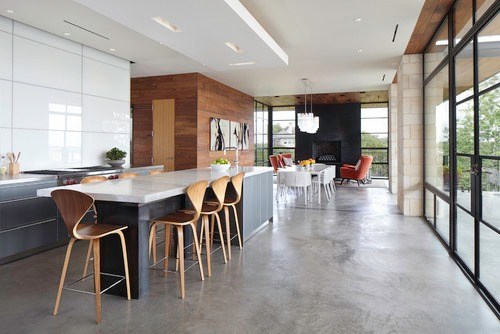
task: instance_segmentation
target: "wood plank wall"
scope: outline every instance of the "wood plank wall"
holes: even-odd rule
[[[176,170],[194,168],[198,165],[196,160],[197,142],[197,95],[198,73],[137,78],[131,79],[131,102],[134,108],[133,121],[133,153],[132,166],[145,166],[151,164],[152,150],[152,140],[151,136],[152,126],[152,100],[159,99],[175,99],[175,166]]]
[[[217,158],[223,156],[223,152],[209,152],[209,118],[214,117],[248,123],[250,127],[250,149],[240,152],[240,165],[253,165],[254,160],[253,131],[253,115],[254,101],[252,97],[230,87],[197,73],[186,74],[136,78],[131,79],[131,102],[134,108],[133,121],[133,153],[132,162],[133,166],[145,166],[151,164],[152,150],[152,100],[159,99],[175,99],[175,169],[179,170],[198,167],[206,167]],[[232,162],[234,158],[234,152],[228,151],[227,158]]]
[[[250,133],[249,138],[249,150],[244,150],[239,152],[239,161],[240,165],[254,165],[254,142],[253,131],[254,125],[253,121],[254,105],[254,101],[253,97],[200,74],[198,81],[198,160],[198,167],[208,167],[211,162],[219,157],[223,157],[223,153],[218,151],[209,151],[209,141],[210,137],[209,128],[209,122],[211,117],[223,118],[232,121],[245,122],[249,124]],[[235,154],[235,151],[227,151],[227,159],[233,163]]]

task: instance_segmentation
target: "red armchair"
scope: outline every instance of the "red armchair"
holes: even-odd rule
[[[278,169],[279,165],[278,159],[276,155],[270,155],[269,158],[270,163],[274,170],[275,175],[276,174]]]
[[[364,180],[373,161],[373,157],[368,155],[362,155],[359,162],[356,166],[350,165],[345,165],[340,168],[341,183],[342,185],[344,180],[356,180],[359,187],[359,180],[364,184]]]

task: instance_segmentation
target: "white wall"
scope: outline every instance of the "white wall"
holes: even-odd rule
[[[12,20],[0,16],[0,153],[4,154],[9,151],[22,152],[20,162],[21,170],[86,166],[104,164],[104,153],[111,148],[116,146],[130,154],[131,121],[130,116],[130,66],[128,61]]]

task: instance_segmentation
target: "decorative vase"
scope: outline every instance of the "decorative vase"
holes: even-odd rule
[[[124,158],[119,160],[107,160],[106,163],[113,167],[121,167],[125,162]]]

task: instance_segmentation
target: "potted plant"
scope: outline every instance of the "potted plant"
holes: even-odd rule
[[[116,147],[115,147],[110,150],[106,152],[106,158],[108,159],[106,162],[113,167],[118,167],[122,166],[125,162],[124,158],[127,156],[127,152],[121,150]]]

